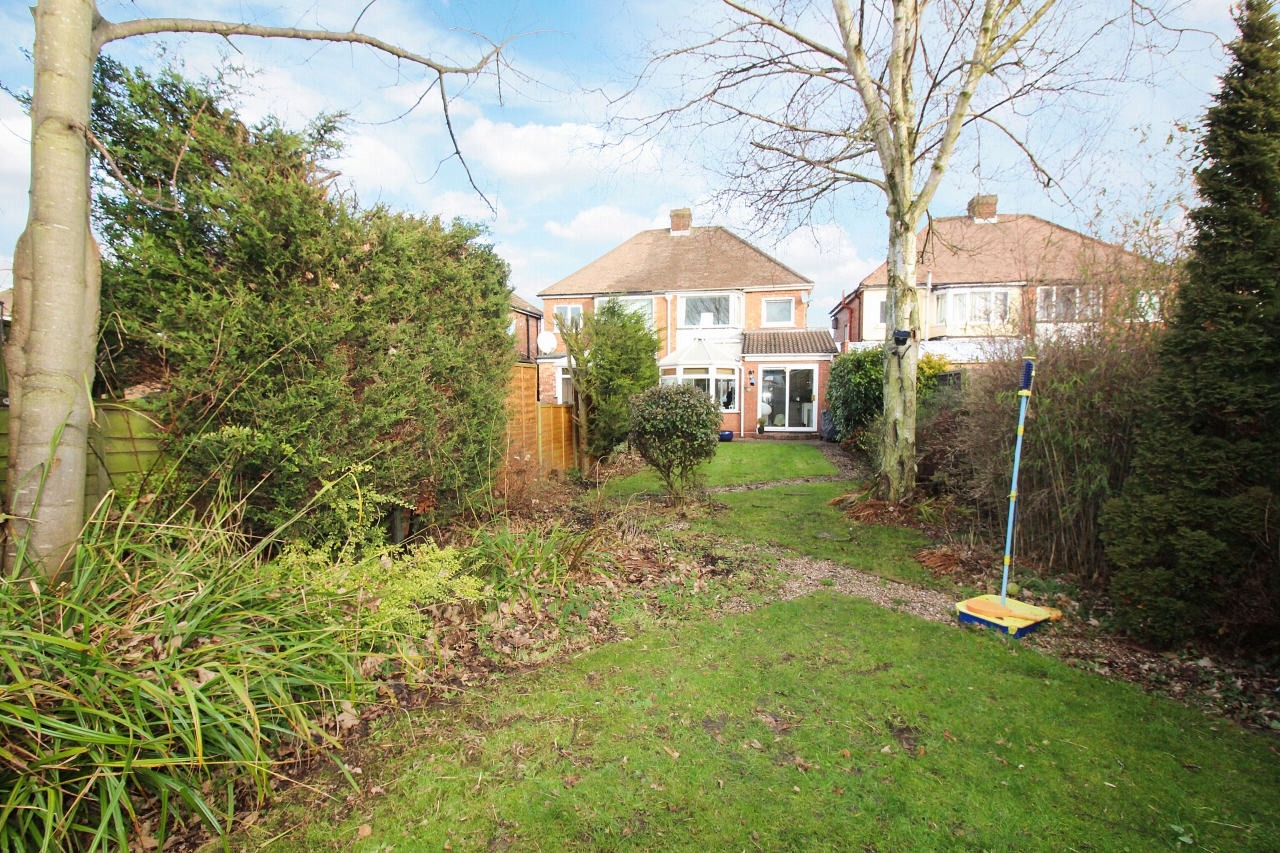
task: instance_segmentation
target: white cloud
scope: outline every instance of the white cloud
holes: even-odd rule
[[[615,171],[630,172],[656,170],[660,164],[660,149],[653,143],[605,145],[608,141],[603,131],[590,125],[567,123],[557,125],[527,124],[521,126],[479,118],[462,133],[461,143],[464,150],[490,173],[499,179],[530,187],[560,187],[606,176]]]
[[[656,227],[649,217],[628,213],[615,206],[604,205],[580,211],[568,224],[552,221],[545,222],[544,229],[556,237],[568,240],[621,242],[641,231]]]
[[[830,223],[796,231],[782,239],[771,252],[786,264],[816,282],[806,323],[812,327],[824,327],[827,322],[827,314],[837,304],[842,293],[849,292],[880,263],[882,259],[860,257],[858,248],[846,230],[838,224]]]
[[[30,129],[30,120],[16,102],[7,96],[0,95],[0,232],[16,241],[26,219],[30,169],[30,150],[28,136]],[[12,242],[4,241],[8,244],[0,247],[6,250],[12,250]]]

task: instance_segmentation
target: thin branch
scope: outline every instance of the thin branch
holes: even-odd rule
[[[453,126],[449,109],[449,105],[444,82],[444,73],[439,73],[438,82],[444,116],[448,133],[454,148],[454,152],[463,167],[471,186],[489,208],[493,214],[497,216],[496,208],[479,188],[474,179],[468,164],[462,154]]]
[[[135,197],[139,202],[148,207],[164,212],[178,214],[182,211],[175,200],[173,207],[163,205],[151,200],[140,190],[135,187],[123,174],[109,151],[89,128],[76,122],[73,127],[84,135],[87,141],[96,148],[126,192]]]
[[[404,60],[428,67],[439,74],[477,74],[494,60],[514,37],[494,46],[475,63],[469,66],[453,66],[443,64],[429,57],[414,53],[371,36],[356,32],[341,32],[283,27],[274,27],[228,22],[178,18],[153,18],[114,23],[101,20],[94,28],[94,51],[113,41],[140,35],[166,33],[199,33],[219,35],[224,37],[241,36],[362,44]]]

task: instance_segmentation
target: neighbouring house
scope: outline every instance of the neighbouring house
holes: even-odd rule
[[[514,337],[517,357],[520,362],[535,363],[538,355],[537,338],[542,328],[543,312],[531,303],[512,292],[510,299],[510,323],[507,331]]]
[[[763,418],[765,433],[781,437],[816,433],[835,347],[829,330],[805,327],[813,282],[721,226],[693,227],[690,209],[672,210],[670,228],[641,232],[600,258],[541,292],[551,331],[556,333],[556,351],[539,359],[543,402],[568,402],[572,397],[565,348],[558,329],[613,298],[651,320],[660,342],[659,359],[660,381],[665,384],[685,383],[700,388],[718,402],[722,413],[722,429],[740,436],[756,434],[758,419]]]
[[[1100,316],[1107,295],[1107,283],[1122,284],[1149,267],[1150,263],[1134,253],[1028,214],[998,214],[996,195],[979,195],[970,200],[966,215],[934,219],[919,235],[920,260],[917,269],[917,284],[923,314],[921,352],[942,355],[958,365],[982,361],[985,345],[1004,339],[1030,337],[1036,334],[1067,332]],[[841,351],[882,345],[894,325],[887,300],[887,264],[881,264],[831,310],[832,335]]]

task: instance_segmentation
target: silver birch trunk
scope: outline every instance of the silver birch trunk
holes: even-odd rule
[[[10,447],[7,477],[11,526],[6,552],[10,567],[20,551],[32,569],[49,578],[57,573],[71,554],[83,526],[87,443],[98,316],[99,258],[89,227],[89,166],[85,130],[89,124],[94,61],[93,28],[96,12],[93,0],[43,0],[34,11],[36,27],[32,120],[30,213],[15,254],[15,300],[12,338],[4,349],[10,384]]]
[[[918,341],[922,335],[916,277],[918,257],[915,223],[907,222],[891,207],[889,213],[889,249],[887,259],[888,284],[884,382],[883,432],[881,436],[880,491],[886,500],[900,501],[910,497],[915,487],[916,461],[916,384],[918,357]],[[909,331],[911,336],[906,346],[895,346],[893,334],[895,330]]]

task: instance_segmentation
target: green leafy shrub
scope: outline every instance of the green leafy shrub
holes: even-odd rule
[[[330,613],[330,620],[356,632],[355,646],[367,652],[396,651],[405,639],[411,643],[425,634],[428,627],[421,609],[434,604],[456,602],[477,603],[484,598],[484,583],[470,572],[464,553],[453,547],[441,548],[431,541],[406,548],[371,548],[359,553],[346,546],[336,552],[293,543],[268,568],[280,582],[292,586],[305,586],[337,599],[345,597],[357,605]],[[354,623],[349,617],[353,608],[359,618]]]
[[[691,385],[681,384],[654,387],[632,398],[630,440],[633,447],[658,474],[670,496],[678,501],[692,484],[698,466],[714,458],[718,445],[718,434],[722,420],[718,405],[706,393]]]
[[[594,311],[585,314],[580,325],[561,330],[571,361],[570,375],[573,381],[580,428],[586,437],[585,448],[588,454],[600,458],[608,457],[627,438],[629,431],[629,401],[633,395],[658,384],[658,370],[656,358],[659,342],[650,320],[626,307],[616,299],[610,299]]]
[[[839,439],[843,441],[868,426],[883,413],[884,352],[882,347],[840,354],[833,359],[827,393],[827,401]],[[937,387],[937,376],[949,369],[950,365],[945,358],[927,354],[919,358],[917,370],[917,399],[922,401]]]
[[[1196,185],[1202,204],[1189,213],[1195,231],[1185,281],[1176,294],[1168,328],[1159,346],[1158,369],[1148,388],[1149,411],[1139,436],[1134,474],[1104,516],[1108,557],[1118,566],[1111,589],[1124,625],[1135,636],[1169,646],[1196,637],[1273,647],[1280,634],[1280,385],[1280,103],[1280,26],[1268,2],[1248,0],[1235,11],[1240,35],[1229,47],[1232,60],[1206,118]]]
[[[321,590],[288,589],[262,579],[258,571],[260,554],[220,521],[208,526],[145,525],[128,513],[117,525],[95,524],[79,544],[73,568],[51,586],[24,576],[0,580],[0,652],[6,663],[0,675],[0,794],[6,809],[0,821],[0,849],[81,851],[140,849],[143,828],[162,846],[180,811],[203,820],[214,833],[224,834],[233,802],[218,804],[232,780],[250,780],[260,800],[268,794],[275,746],[286,740],[306,745],[326,736],[311,720],[353,694],[358,684],[352,653],[325,617],[335,604]]]
[[[151,491],[189,494],[208,502],[224,482],[245,499],[244,521],[254,534],[276,530],[331,482],[353,476],[362,495],[365,524],[377,524],[391,507],[409,508],[424,523],[487,499],[492,473],[504,457],[507,383],[514,353],[507,333],[508,267],[469,225],[357,207],[353,199],[334,191],[325,164],[341,151],[340,118],[323,116],[298,133],[271,119],[248,127],[234,111],[235,92],[217,80],[191,83],[170,70],[153,77],[100,58],[93,116],[95,131],[133,187],[162,187],[159,210],[124,191],[102,162],[95,167],[95,225],[111,249],[103,264],[99,392],[154,391],[143,403],[169,430],[168,456],[177,461],[177,482]],[[330,505],[316,504],[292,531],[314,542],[343,539],[347,526]]]

